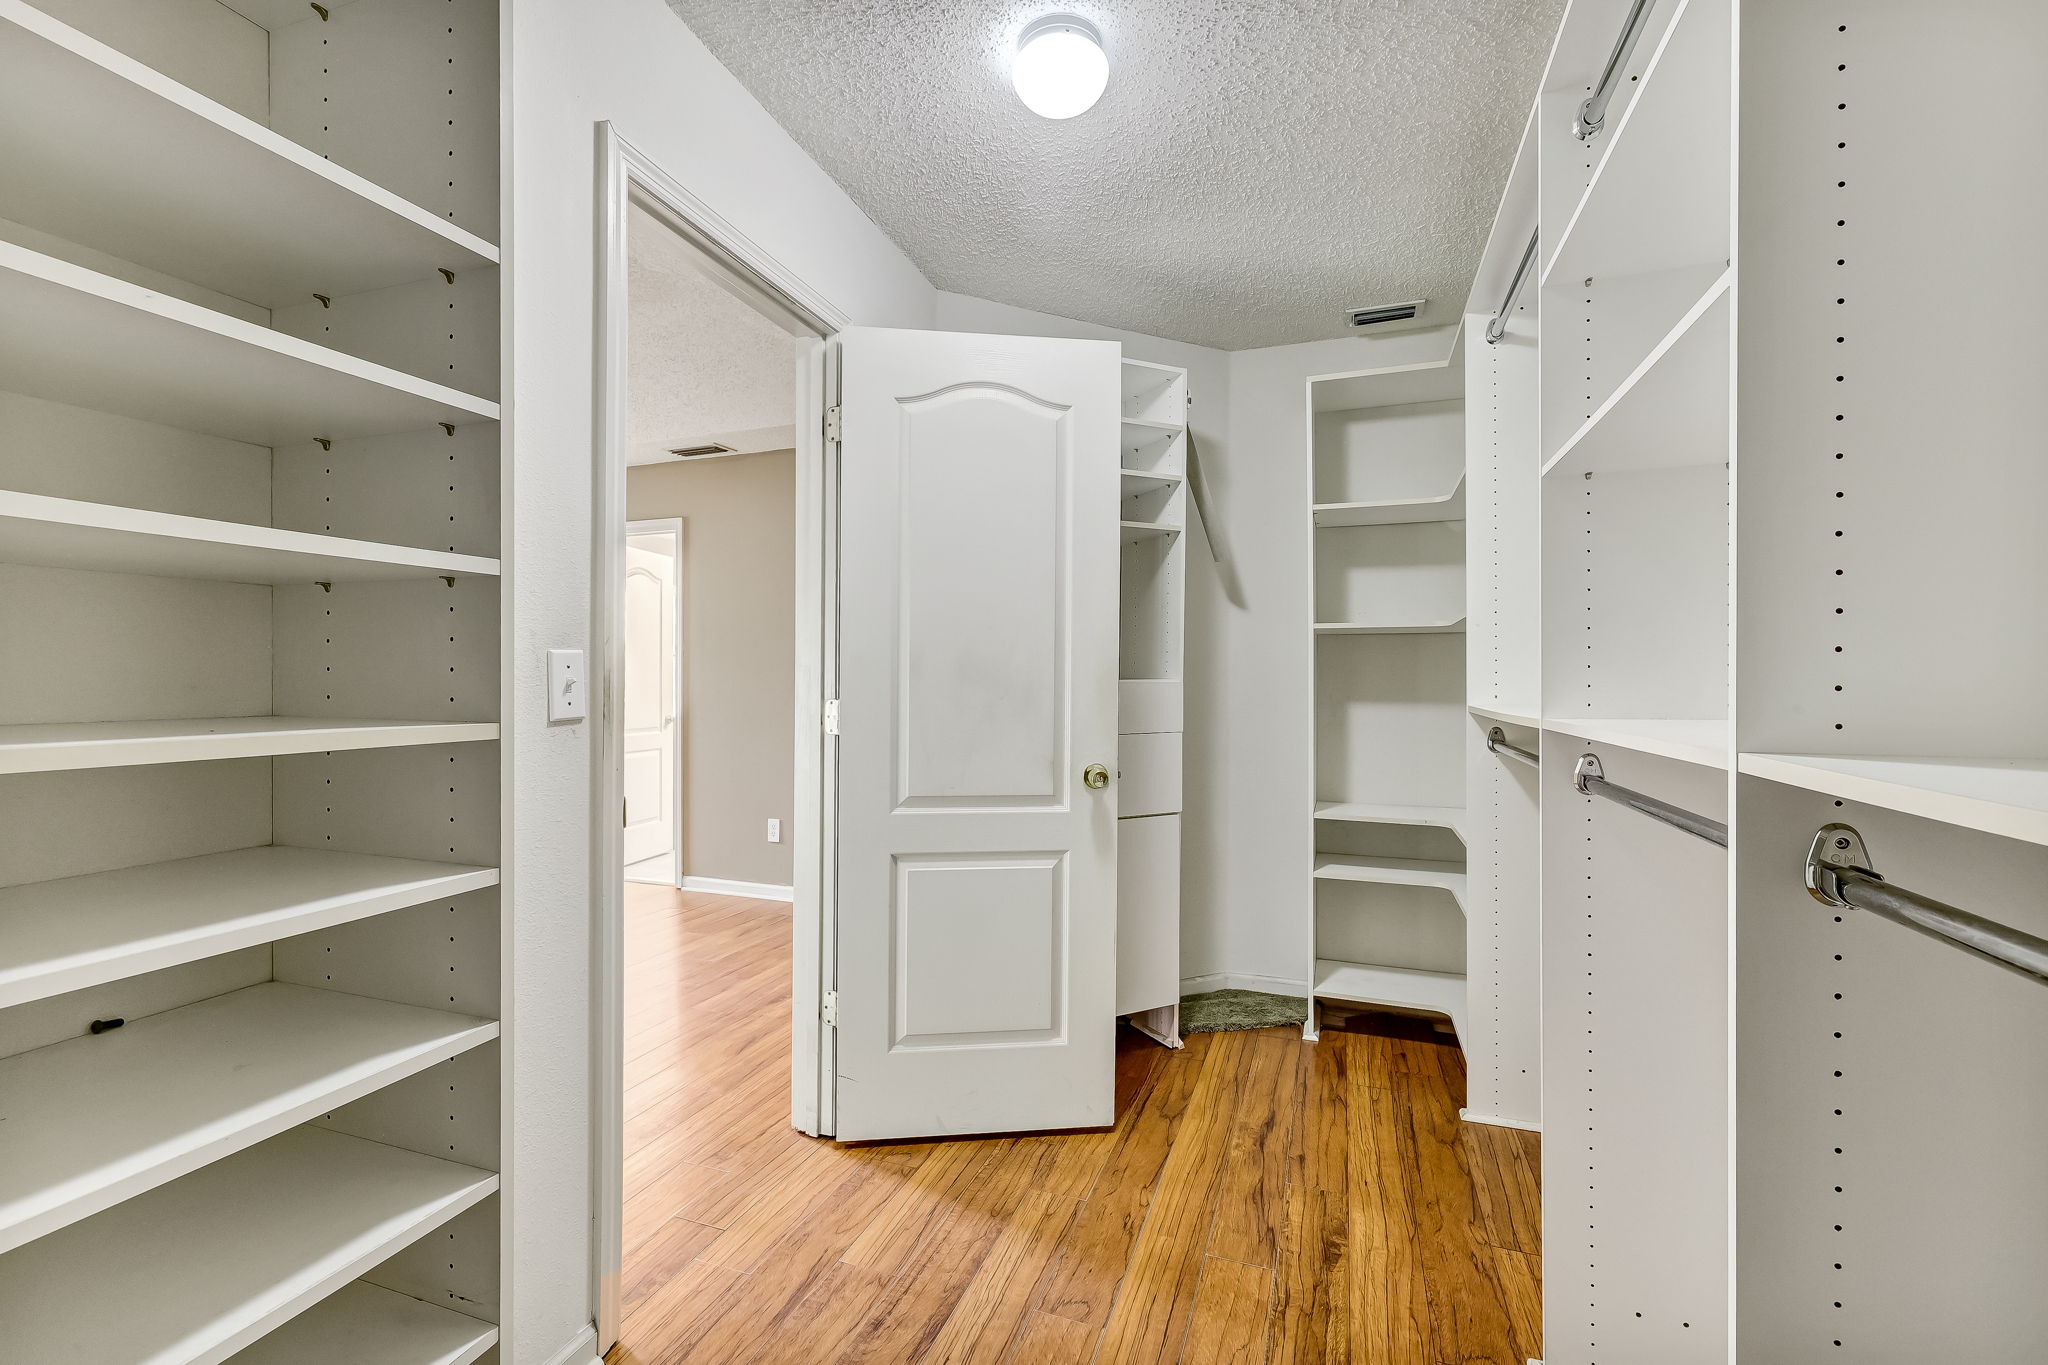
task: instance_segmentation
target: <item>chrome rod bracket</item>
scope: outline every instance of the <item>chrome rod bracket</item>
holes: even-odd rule
[[[1510,743],[1502,727],[1497,725],[1490,728],[1486,736],[1487,746],[1490,752],[1503,757],[1511,758],[1534,767],[1540,767],[1540,757],[1535,753]]]
[[[1638,42],[1643,35],[1654,0],[1634,0],[1592,94],[1578,106],[1574,116],[1573,133],[1577,140],[1586,141],[1604,131],[1607,108]]]
[[[1582,755],[1575,767],[1573,777],[1573,785],[1580,794],[1590,796],[1595,794],[1589,788],[1588,781],[1605,781],[1604,770],[1596,754],[1589,752]]]
[[[1850,825],[1835,823],[1822,826],[1816,833],[1807,858],[1805,880],[1806,888],[1816,900],[1833,907],[1843,907],[1849,904],[1842,892],[1841,873],[1851,870],[1873,880],[1883,880],[1871,867],[1871,861],[1860,833]]]

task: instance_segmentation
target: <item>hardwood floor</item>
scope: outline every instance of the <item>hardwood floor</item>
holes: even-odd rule
[[[1535,1135],[1459,1122],[1464,1070],[1458,1049],[1415,1021],[1363,1014],[1327,1023],[1320,1044],[1302,1043],[1295,1029],[1194,1036],[1176,1053],[1129,1033],[1119,1041],[1119,1119],[1114,1132],[849,1147],[803,1137],[787,1127],[788,906],[632,885],[627,888],[625,1319],[611,1365],[1257,1365],[1519,1365],[1539,1353],[1537,1149]]]

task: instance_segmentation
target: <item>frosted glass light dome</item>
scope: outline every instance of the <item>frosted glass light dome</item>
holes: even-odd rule
[[[1084,113],[1096,103],[1106,87],[1109,65],[1097,30],[1086,21],[1070,15],[1053,15],[1031,22],[1020,34],[1012,72],[1013,84],[1022,102],[1035,114],[1058,121]]]

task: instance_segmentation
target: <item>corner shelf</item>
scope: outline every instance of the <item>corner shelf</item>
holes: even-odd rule
[[[1315,964],[1314,998],[1363,1005],[1381,1005],[1419,1010],[1448,1016],[1461,1041],[1466,1035],[1466,979],[1463,975],[1318,959]]]
[[[1431,498],[1313,504],[1312,511],[1313,523],[1319,527],[1353,527],[1465,520],[1465,480],[1461,477],[1457,485],[1448,493]]]
[[[1404,635],[1427,634],[1456,634],[1465,632],[1465,618],[1461,617],[1451,621],[1432,623],[1406,624],[1316,623],[1313,628],[1316,635]]]
[[[9,1305],[8,1346],[19,1358],[155,1365],[211,1365],[252,1343],[496,1191],[500,1177],[487,1171],[315,1127],[300,1127],[0,1257],[0,1299]]]
[[[0,0],[0,68],[8,72],[0,104],[0,215],[270,309],[306,302],[315,292],[338,297],[499,263],[494,246],[18,0]]]
[[[0,1061],[0,1239],[0,1252],[9,1251],[498,1037],[499,1025],[492,1021],[272,980],[140,1019],[110,1033],[77,1037]]]
[[[499,884],[498,869],[283,846],[262,846],[0,889],[0,1009]]]
[[[59,771],[82,769],[494,740],[500,735],[497,722],[426,722],[337,718],[261,716],[210,719],[111,721],[0,726],[0,774]]]
[[[490,1323],[359,1280],[345,1286],[229,1359],[224,1365],[470,1365],[498,1342],[499,1330]]]
[[[445,577],[496,577],[498,560],[32,494],[0,490],[0,562],[96,571],[265,584],[380,581]]]
[[[1944,757],[1846,756],[1759,753],[1741,753],[1738,768],[1744,774],[1828,795],[2026,842],[2048,845],[2048,759],[1979,759]]]
[[[1696,16],[1714,7],[1682,0],[1578,203],[1543,274],[1542,282],[1579,277],[1629,275],[1726,260],[1730,256],[1729,207],[1731,172],[1729,128],[1725,121],[1699,118],[1699,110],[1725,106],[1730,79],[1727,34],[1704,31],[1709,21]]]
[[[32,396],[259,445],[363,437],[499,418],[500,405],[8,243],[0,241],[0,386]]]
[[[1465,865],[1460,862],[1320,853],[1316,853],[1313,876],[1320,880],[1439,888],[1450,893],[1462,909],[1467,901],[1467,878]]]
[[[1541,468],[1544,476],[1727,463],[1730,457],[1728,372],[1731,273],[1723,272],[1617,388]]]
[[[1462,808],[1423,806],[1327,802],[1317,802],[1314,808],[1313,819],[1348,822],[1422,826],[1448,829],[1462,836],[1465,812]]]
[[[1547,718],[1541,727],[1554,733],[1723,770],[1728,769],[1728,722],[1724,719],[1625,719]]]

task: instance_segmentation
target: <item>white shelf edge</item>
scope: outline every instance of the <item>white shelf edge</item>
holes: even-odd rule
[[[1425,498],[1397,499],[1311,504],[1312,520],[1317,527],[1339,529],[1465,519],[1464,499],[1465,479],[1462,475],[1453,489],[1443,494]],[[1376,516],[1369,520],[1356,521],[1339,518],[1390,512],[1396,515]],[[1406,512],[1413,512],[1421,515],[1397,515]]]
[[[1623,147],[1638,110],[1643,106],[1645,96],[1653,89],[1664,58],[1680,28],[1690,0],[1679,0],[1660,38],[1657,49],[1641,73],[1637,90],[1606,140],[1597,164],[1539,275],[1538,289],[1548,287],[1557,268],[1571,244],[1573,235],[1594,196],[1617,149]]]
[[[0,889],[0,1009],[498,885],[499,869],[285,846],[268,845]]]
[[[1462,836],[1466,812],[1464,808],[1319,801],[1314,804],[1313,819],[1358,823],[1373,823],[1446,828]]]
[[[1152,537],[1172,537],[1182,533],[1184,527],[1159,523],[1132,521],[1120,521],[1120,528],[1124,539],[1131,540]]]
[[[499,1328],[488,1322],[360,1280],[346,1285],[227,1360],[224,1365],[470,1365],[499,1341]]]
[[[1184,475],[1174,473],[1150,471],[1128,468],[1123,468],[1118,471],[1122,479],[1169,485],[1179,484],[1185,481]]]
[[[454,409],[480,420],[499,420],[502,407],[494,402],[213,310],[5,241],[0,241],[0,269],[161,319],[187,329],[340,376]]]
[[[1729,750],[1726,740],[1728,722],[1724,719],[1584,718],[1544,718],[1541,727],[1554,733],[1727,771]],[[1715,744],[1713,735],[1719,733],[1722,742]]]
[[[2007,760],[1902,756],[1857,756],[1743,752],[1737,757],[1740,773],[1826,795],[2030,843],[2048,845],[2048,757]]]
[[[1161,373],[1167,376],[1166,383],[1186,373],[1184,367],[1173,366],[1155,362],[1145,361],[1124,355],[1120,362],[1123,367],[1149,370]]]
[[[1540,717],[1493,708],[1474,703],[1468,703],[1468,710],[1473,714],[1503,724],[1511,724],[1526,728],[1539,729],[1544,725]]]
[[[1632,392],[1684,338],[1692,328],[1732,288],[1733,270],[1724,270],[1657,344],[1587,420],[1540,466],[1540,476],[1546,477],[1559,467]]]
[[[0,775],[362,749],[489,741],[500,737],[497,722],[427,722],[294,717],[239,717],[209,719],[0,726]]]
[[[20,0],[0,0],[0,21],[9,22],[143,90],[221,128],[224,133],[287,161],[297,171],[324,179],[345,192],[441,238],[451,246],[474,256],[481,265],[499,265],[503,260],[498,248],[483,238],[435,215],[365,178],[319,156],[269,128],[201,94]]]
[[[151,1365],[217,1365],[497,1191],[501,1180],[492,1172],[307,1125],[223,1159],[0,1258],[0,1299],[9,1303],[9,1350],[35,1360],[147,1361]]]
[[[1166,434],[1179,434],[1185,431],[1187,424],[1124,416],[1120,418],[1121,426],[1139,428],[1147,431]]]
[[[3,1254],[499,1037],[497,1022],[272,980],[139,1019],[110,1034],[80,1036],[0,1061],[0,1116],[0,1250]]]
[[[0,562],[123,573],[261,583],[380,580],[439,577],[497,577],[500,563],[494,559],[11,491],[0,490]]]
[[[1314,859],[1313,876],[1316,880],[1347,883],[1419,887],[1441,890],[1450,894],[1462,910],[1466,906],[1467,879],[1466,864],[1459,862],[1317,852]]]
[[[1447,1015],[1461,1039],[1466,1035],[1466,977],[1461,975],[1318,958],[1315,963],[1314,997],[1352,1004],[1381,1005],[1420,1010]]]
[[[1447,634],[1464,633],[1466,618],[1462,616],[1453,620],[1443,622],[1406,624],[1331,623],[1314,623],[1313,630],[1316,635],[1346,635]]]

